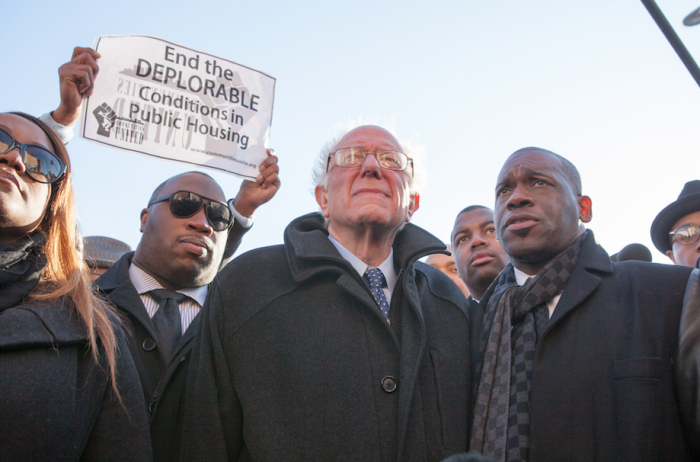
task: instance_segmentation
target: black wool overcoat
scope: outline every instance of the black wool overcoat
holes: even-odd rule
[[[534,366],[531,399],[530,461],[540,462],[581,461],[677,461],[698,460],[691,456],[690,432],[694,426],[690,413],[697,404],[697,368],[693,380],[681,378],[677,367],[682,364],[687,368],[692,358],[679,358],[679,333],[684,307],[697,313],[700,306],[698,294],[686,298],[686,286],[698,287],[697,275],[691,268],[632,261],[613,263],[591,234],[584,241],[578,260],[553,314],[548,328],[538,341]],[[700,358],[700,334],[691,340],[696,357]],[[490,296],[493,286],[484,297]]]
[[[466,299],[454,283],[439,271],[416,260],[426,255],[446,251],[443,243],[422,229],[409,224],[396,237],[393,247],[398,280],[391,299],[389,325],[359,274],[343,259],[329,240],[321,215],[315,213],[295,219],[285,231],[285,244],[251,251],[234,260],[214,279],[204,311],[190,369],[185,431],[190,439],[182,445],[182,460],[301,461],[439,461],[448,455],[465,451],[468,443],[470,399],[469,323]]]
[[[99,351],[100,364],[96,363],[89,347],[86,330],[78,315],[63,299],[55,303],[26,303],[0,311],[0,457],[2,461],[94,460],[99,461],[152,461],[147,419],[137,374],[127,348],[122,330],[115,321],[115,333],[118,341],[117,382],[122,402],[115,395],[109,377],[109,371],[104,350]]]

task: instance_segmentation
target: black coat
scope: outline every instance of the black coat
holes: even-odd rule
[[[122,256],[119,261],[100,277],[96,282],[97,287],[103,292],[125,317],[126,340],[138,372],[148,412],[154,461],[170,461],[177,460],[180,441],[184,395],[189,360],[194,338],[201,316],[197,315],[184,334],[170,362],[166,361],[158,347],[156,330],[139,296],[129,278],[128,272],[134,252],[130,252]],[[229,234],[225,256],[231,256],[240,244],[242,236],[249,230],[240,226],[236,223]]]
[[[553,314],[549,326],[537,344],[531,396],[530,461],[538,461],[677,461],[691,460],[689,441],[684,436],[681,421],[686,405],[681,403],[677,391],[689,385],[687,381],[679,381],[673,365],[678,362],[679,324],[691,268],[630,261],[613,264],[591,234],[584,242],[577,262]],[[700,354],[700,335],[694,341],[696,356]],[[685,302],[698,307],[700,297]]]
[[[478,357],[480,345],[480,338],[483,327],[484,307],[470,295],[467,299],[469,307],[470,319],[470,349],[471,371],[472,377],[476,377],[476,369],[478,365]],[[471,385],[476,388],[477,384],[475,379]]]
[[[295,219],[285,231],[285,244],[251,251],[232,261],[214,280],[205,306],[191,365],[185,426],[189,439],[182,447],[182,460],[235,460],[278,461],[282,460],[439,461],[446,456],[467,450],[470,417],[469,324],[465,298],[456,285],[439,271],[416,260],[428,254],[446,251],[445,246],[430,234],[410,224],[397,235],[393,248],[398,280],[391,301],[389,325],[357,272],[342,258],[328,238],[320,214],[312,214]]]
[[[88,460],[113,461],[152,461],[147,419],[137,374],[127,348],[121,327],[114,325],[119,351],[117,363],[117,382],[123,405],[116,397],[109,379],[108,367],[104,350],[100,351],[100,365],[95,363],[88,343],[86,329],[76,313],[66,303],[40,304],[34,302],[0,311],[0,445],[0,461]]]

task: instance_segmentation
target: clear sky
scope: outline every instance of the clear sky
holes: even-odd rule
[[[283,242],[283,230],[294,217],[317,210],[311,183],[311,167],[322,146],[333,136],[338,125],[361,116],[395,121],[398,135],[425,146],[429,176],[413,221],[447,242],[457,212],[468,205],[481,204],[493,207],[495,179],[505,158],[519,147],[538,146],[552,150],[571,160],[582,173],[584,192],[593,199],[593,220],[589,226],[611,255],[633,241],[649,246],[657,262],[669,261],[652,246],[648,230],[657,213],[676,198],[686,181],[700,178],[700,90],[639,0],[571,2],[565,1],[379,1],[190,1],[44,2],[5,2],[3,38],[4,71],[0,79],[0,111],[21,110],[38,116],[57,107],[59,101],[57,68],[69,60],[74,46],[91,46],[96,36],[130,34],[153,35],[255,68],[278,78],[270,144],[280,158],[282,188],[274,199],[258,211],[254,228],[246,237],[239,252]],[[159,182],[191,168],[96,145],[76,137],[69,145],[83,235],[109,235],[135,247],[139,241],[139,213]],[[659,5],[696,59],[700,59],[700,26],[685,28],[681,19],[700,5],[698,0],[658,0]],[[210,171],[231,198],[237,192],[241,179]]]

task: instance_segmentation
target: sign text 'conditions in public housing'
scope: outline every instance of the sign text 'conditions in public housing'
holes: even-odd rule
[[[100,136],[83,135],[86,139],[145,154],[223,170],[247,177],[255,176],[254,168],[264,159],[272,115],[275,79],[263,73],[227,60],[152,37],[134,36],[112,36],[97,38],[96,47],[101,46],[100,75],[96,82],[96,91],[88,100],[94,100],[92,118],[83,121],[83,130]],[[92,109],[86,107],[86,114]]]

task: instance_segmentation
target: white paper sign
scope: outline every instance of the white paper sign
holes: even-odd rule
[[[84,139],[132,152],[224,171],[246,178],[255,178],[259,173],[259,165],[265,159],[271,124],[276,79],[266,74],[234,62],[157,38],[144,36],[105,36],[96,38],[94,48],[102,57],[98,60],[99,70],[92,95],[84,99],[80,135]]]

